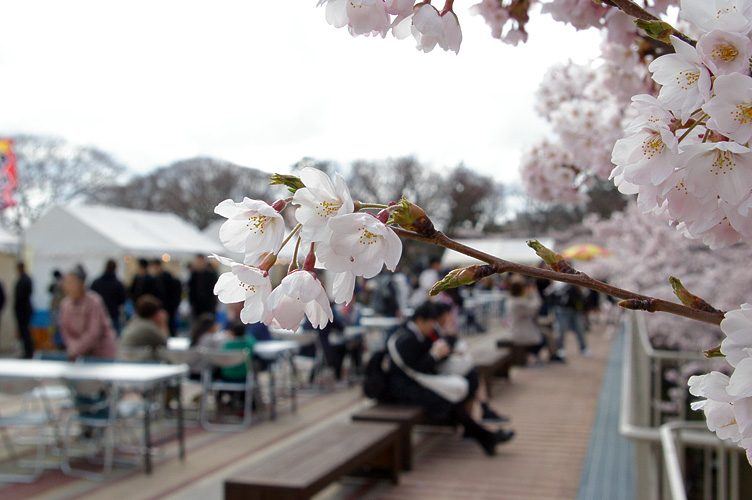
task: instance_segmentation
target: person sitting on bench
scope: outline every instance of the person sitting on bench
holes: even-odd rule
[[[437,337],[435,323],[439,316],[439,308],[433,303],[427,302],[416,308],[411,320],[394,334],[394,340],[389,352],[392,360],[388,378],[388,388],[389,400],[397,403],[419,405],[430,416],[440,417],[448,415],[457,423],[464,427],[465,435],[476,439],[487,455],[495,455],[496,444],[508,441],[514,436],[514,432],[501,429],[493,432],[472,418],[465,405],[475,397],[478,386],[477,372],[472,370],[465,376],[469,387],[463,401],[452,402],[423,385],[416,374],[438,375],[438,365],[451,353],[451,346],[444,340]],[[395,360],[395,354],[401,359]]]
[[[438,369],[440,373],[456,373],[463,376],[472,377],[478,380],[478,388],[475,395],[475,401],[480,404],[482,413],[481,419],[485,422],[509,422],[509,417],[497,413],[489,404],[488,388],[484,379],[480,377],[473,363],[472,357],[467,351],[467,343],[458,337],[456,315],[451,305],[443,302],[435,302],[438,316],[436,320],[435,329],[436,335],[447,342],[452,349],[451,355],[440,362]]]

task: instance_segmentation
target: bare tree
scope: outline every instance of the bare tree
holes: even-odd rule
[[[181,160],[157,169],[146,175],[134,177],[124,185],[110,187],[92,195],[90,199],[95,202],[135,209],[172,212],[202,229],[219,217],[214,214],[214,207],[221,201],[229,198],[239,201],[246,197],[271,201],[276,197],[284,196],[284,190],[277,186],[270,186],[268,173],[234,164],[226,161],[207,157],[198,157],[190,159]]]
[[[52,204],[65,203],[79,196],[90,194],[104,186],[112,184],[123,171],[124,167],[113,159],[108,153],[93,147],[75,145],[61,138],[30,135],[13,136],[17,160],[18,184],[14,194],[16,206],[2,210],[1,217],[6,227],[20,233],[41,216]]]
[[[451,171],[443,184],[446,198],[450,204],[449,217],[445,223],[444,230],[449,236],[453,236],[459,228],[482,230],[484,225],[492,223],[503,208],[503,188],[490,177],[478,173],[461,164]]]

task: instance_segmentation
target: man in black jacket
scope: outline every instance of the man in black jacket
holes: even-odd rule
[[[389,400],[397,403],[414,404],[423,408],[429,415],[437,417],[448,415],[456,422],[464,427],[466,436],[476,439],[488,455],[494,455],[496,445],[511,439],[515,435],[513,431],[500,430],[492,432],[473,419],[468,412],[466,404],[474,398],[478,385],[477,376],[468,378],[469,390],[465,400],[457,403],[452,403],[419,383],[399,367],[393,359],[389,373],[388,390]],[[427,302],[417,307],[411,320],[395,333],[394,345],[404,365],[417,372],[433,375],[437,374],[437,365],[451,353],[451,347],[445,340],[438,338],[434,324],[439,315],[439,310],[434,303]]]
[[[111,259],[106,262],[103,274],[93,281],[91,286],[91,290],[99,294],[102,298],[116,332],[120,333],[121,327],[120,320],[121,310],[127,299],[127,294],[124,284],[116,277],[116,270],[117,266],[115,261]]]
[[[17,323],[18,333],[23,345],[24,354],[24,358],[31,359],[34,353],[34,343],[30,331],[30,322],[33,314],[33,310],[31,301],[32,291],[32,280],[26,272],[24,263],[20,261],[17,265],[18,278],[15,284],[14,293],[14,311]]]
[[[151,273],[154,279],[157,292],[157,296],[161,301],[165,310],[168,315],[168,323],[170,336],[175,336],[177,333],[177,326],[176,317],[182,298],[182,283],[172,275],[169,271],[165,270],[161,259],[154,259],[151,263]]]

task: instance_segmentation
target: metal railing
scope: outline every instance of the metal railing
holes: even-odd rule
[[[699,353],[655,349],[650,342],[644,322],[644,314],[627,314],[624,326],[625,339],[622,369],[621,408],[619,418],[619,432],[633,442],[635,451],[635,500],[687,500],[685,468],[687,453],[691,453],[702,462],[702,477],[692,479],[701,485],[702,497],[707,500],[737,500],[740,476],[739,463],[740,449],[735,444],[722,441],[709,431],[703,421],[687,421],[686,404],[674,402],[674,412],[667,411],[666,387],[664,380],[665,369],[672,367],[679,369],[685,363],[706,363],[710,372],[711,363]]]

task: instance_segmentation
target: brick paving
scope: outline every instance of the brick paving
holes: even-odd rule
[[[315,497],[319,500],[383,499],[388,500],[454,499],[535,500],[574,500],[577,496],[611,343],[608,335],[594,331],[588,339],[594,357],[586,358],[576,353],[573,338],[568,339],[569,362],[565,364],[552,364],[540,369],[514,368],[510,382],[496,381],[492,406],[513,418],[509,426],[517,432],[514,440],[498,447],[497,456],[487,458],[477,444],[452,433],[421,430],[415,433],[416,456],[413,470],[402,474],[397,487],[388,483],[351,480],[333,485]],[[338,420],[347,420],[354,411],[368,403],[362,398],[358,387],[323,393],[303,393],[297,414],[291,414],[283,404],[276,422],[259,421],[246,431],[234,434],[206,432],[196,428],[189,430],[186,462],[177,461],[175,443],[168,443],[156,459],[153,476],[146,476],[141,470],[120,469],[104,484],[64,477],[59,471],[48,471],[35,485],[0,485],[0,498],[7,500],[22,499],[53,500],[113,498],[120,500],[213,500],[222,498],[222,481],[234,471],[248,466],[297,436],[311,433]],[[493,342],[494,334],[470,338],[471,342]]]

